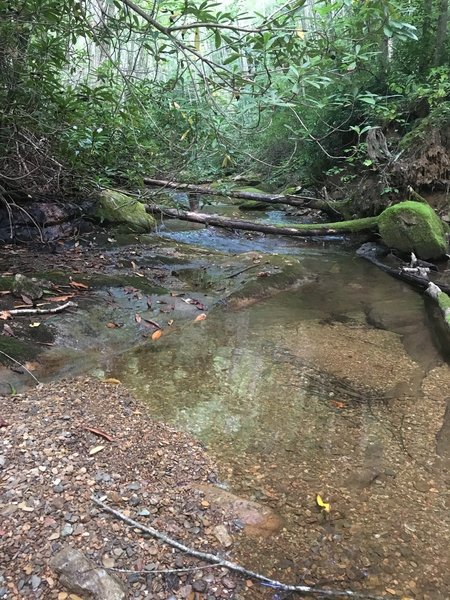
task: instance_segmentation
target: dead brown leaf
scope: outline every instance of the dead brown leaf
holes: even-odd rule
[[[8,336],[11,337],[16,337],[14,332],[10,326],[6,323],[5,323],[3,327],[3,333]]]
[[[83,426],[83,428],[101,437],[102,437],[111,442],[114,441],[113,437],[104,431],[100,429],[88,426]]]
[[[9,311],[5,310],[4,311],[0,311],[0,320],[6,320],[12,318],[12,316]]]
[[[89,289],[89,286],[80,282],[72,281],[70,282],[70,286],[76,289],[86,290]]]
[[[206,319],[206,315],[207,314],[203,313],[199,315],[194,319],[194,322],[201,321],[202,321]]]
[[[162,335],[162,331],[163,330],[159,329],[152,334],[151,339],[154,341],[158,340]]]

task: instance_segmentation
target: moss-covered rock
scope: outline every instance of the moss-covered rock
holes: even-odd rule
[[[267,203],[261,202],[254,200],[247,200],[249,201],[240,202],[238,206],[240,210],[247,211],[265,211],[271,208],[271,205]]]
[[[132,197],[114,190],[104,189],[100,195],[96,208],[95,217],[102,222],[116,223],[125,223],[130,226],[133,230],[139,232],[151,230],[155,225],[155,219],[147,213],[144,204]]]
[[[378,221],[379,232],[385,244],[402,252],[413,252],[419,257],[426,260],[438,258],[448,252],[448,243],[446,237],[447,229],[445,225],[429,205],[414,201],[406,201],[394,205],[384,210]]]

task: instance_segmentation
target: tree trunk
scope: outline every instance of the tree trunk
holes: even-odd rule
[[[434,60],[434,66],[440,66],[445,63],[446,46],[448,34],[448,0],[440,0],[439,11],[437,26]]]
[[[432,13],[433,3],[429,0],[422,0],[422,7],[423,17],[422,24],[421,47],[421,55],[419,61],[419,70],[422,75],[428,70],[431,60],[432,29]]]
[[[145,209],[149,212],[172,218],[232,229],[238,229],[272,234],[305,237],[311,237],[358,233],[362,231],[367,231],[374,230],[377,225],[377,217],[372,217],[334,223],[304,224],[294,224],[290,226],[279,224],[268,225],[263,223],[258,223],[250,221],[231,219],[217,216],[194,212],[168,208],[157,205],[148,205]]]
[[[320,210],[325,210],[330,208],[331,203],[318,199],[303,195],[295,195],[269,194],[234,190],[226,191],[218,190],[210,187],[191,184],[186,184],[163,180],[154,179],[145,177],[143,182],[147,185],[151,185],[179,190],[192,193],[209,195],[222,196],[233,198],[238,198],[276,204],[285,204],[294,206],[314,208]]]

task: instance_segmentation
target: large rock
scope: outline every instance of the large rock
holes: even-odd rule
[[[445,225],[434,211],[428,204],[414,201],[406,201],[394,205],[383,211],[379,217],[378,225],[380,234],[385,244],[390,247],[406,253],[414,252],[419,257],[425,260],[439,258],[448,252],[448,243],[446,237],[447,230]]]
[[[279,532],[282,526],[282,522],[280,518],[271,508],[258,503],[235,495],[216,486],[204,484],[197,487],[204,493],[206,499],[213,505],[216,505],[222,508],[234,518],[239,520],[244,526],[244,533],[252,537],[268,537]]]
[[[127,224],[136,231],[150,231],[155,225],[155,219],[145,211],[145,205],[138,201],[132,197],[113,190],[106,189],[101,192],[96,209],[95,215],[101,222],[105,222],[120,224]]]
[[[65,547],[52,558],[50,562],[50,567],[59,575],[60,583],[70,591],[86,599],[99,600],[126,600],[127,594],[124,584],[116,577],[110,574],[104,569],[99,567],[92,561],[79,551],[70,547]]]
[[[26,296],[32,300],[37,300],[43,297],[44,290],[43,283],[34,278],[30,278],[25,276],[21,274],[16,274],[12,286],[12,292],[16,297]]]

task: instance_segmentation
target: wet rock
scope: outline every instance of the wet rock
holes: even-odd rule
[[[12,292],[15,296],[20,297],[23,295],[26,296],[32,300],[40,299],[43,295],[44,289],[43,285],[35,278],[29,278],[21,274],[16,274],[12,286]]]
[[[100,568],[92,561],[86,557],[79,551],[69,547],[65,547],[56,555],[50,560],[50,567],[59,575],[60,583],[72,592],[96,600],[124,600],[128,597],[123,583],[116,577],[107,573],[104,569]]]
[[[250,536],[261,537],[267,537],[276,533],[281,529],[282,523],[281,518],[270,508],[253,501],[242,498],[215,486],[205,484],[198,488],[204,492],[205,496],[210,503],[217,505],[229,512],[244,525],[244,533]]]

